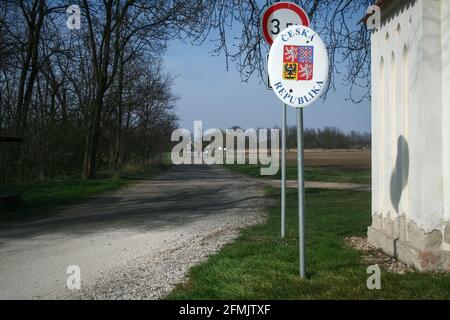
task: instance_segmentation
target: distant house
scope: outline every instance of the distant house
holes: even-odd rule
[[[378,2],[382,15],[381,28],[373,32],[371,40],[372,48],[372,112],[373,164],[372,225],[368,231],[369,241],[381,248],[387,253],[421,270],[450,269],[450,47],[450,0],[385,0]]]

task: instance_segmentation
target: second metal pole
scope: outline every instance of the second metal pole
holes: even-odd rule
[[[285,219],[286,215],[286,133],[286,119],[287,107],[284,103],[282,114],[282,139],[281,164],[282,168],[281,173],[281,238],[285,238],[285,233],[286,223]]]
[[[298,196],[299,218],[299,250],[300,272],[300,277],[305,279],[306,273],[305,248],[305,236],[304,217],[305,201],[304,184],[304,149],[303,126],[303,108],[297,108],[297,149],[298,171]]]

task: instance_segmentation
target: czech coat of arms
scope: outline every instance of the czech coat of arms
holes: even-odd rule
[[[288,80],[302,80],[307,81],[313,79],[313,69],[314,63],[313,59],[314,53],[314,46],[284,46],[283,71],[283,79]]]

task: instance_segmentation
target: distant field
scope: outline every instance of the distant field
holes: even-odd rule
[[[341,167],[352,168],[371,169],[371,150],[305,150],[305,166],[324,166]],[[297,159],[297,154],[296,150],[291,150],[287,155],[287,159],[288,165],[296,163]]]
[[[340,149],[333,149],[329,150],[321,149],[305,149],[305,165],[308,166],[322,167],[326,166],[335,167],[346,168],[367,169],[371,169],[371,150]],[[289,166],[297,164],[297,152],[295,148],[287,151],[287,163]],[[251,153],[256,158],[258,153],[252,151],[246,153],[247,159]]]
[[[305,177],[307,181],[328,182],[337,182],[350,183],[371,184],[371,152],[363,150],[305,150]],[[242,173],[254,177],[270,179],[280,179],[280,170],[276,176],[261,176],[260,169],[260,165],[239,165],[235,164],[233,165],[226,165],[226,167],[236,172]],[[296,150],[289,150],[287,157],[287,179],[297,179],[297,154]]]

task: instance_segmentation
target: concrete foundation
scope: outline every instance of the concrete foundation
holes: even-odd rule
[[[447,223],[446,233],[439,230],[434,230],[426,234],[422,229],[418,228],[415,222],[409,221],[403,216],[393,220],[389,217],[386,218],[376,215],[373,218],[372,226],[368,228],[368,236],[369,242],[381,249],[388,254],[407,264],[413,265],[417,270],[424,271],[450,270],[450,251],[442,249],[450,245],[450,223]]]

